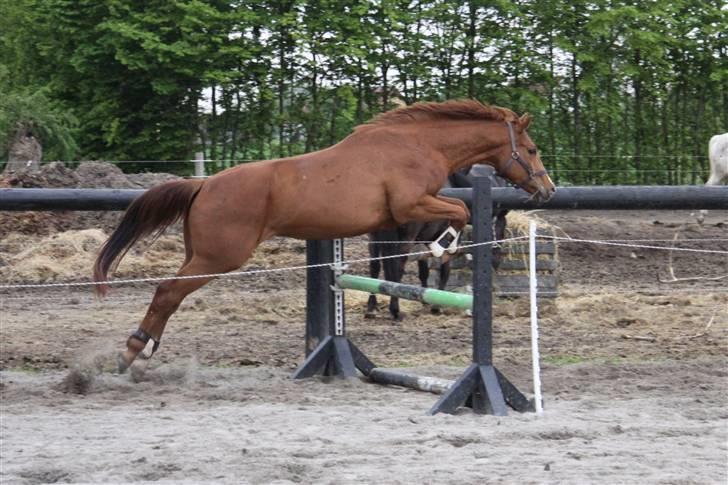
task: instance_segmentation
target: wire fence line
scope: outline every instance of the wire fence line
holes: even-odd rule
[[[104,305],[110,301],[117,303],[139,303],[139,296],[132,297],[123,295],[108,295],[102,298],[93,295],[85,296],[80,296],[77,292],[53,296],[41,295],[43,296],[11,296],[0,294],[0,305],[3,303],[46,301],[51,302],[64,302],[58,306],[75,307],[83,305]],[[234,296],[215,296],[215,303],[226,302],[234,302],[239,303],[241,295],[248,297],[253,297],[258,296],[262,298],[266,298],[270,295],[265,291],[241,291],[237,288]],[[291,294],[305,292],[305,288],[290,288],[286,289],[277,289],[275,294]],[[137,288],[147,295],[148,289]]]
[[[664,250],[683,252],[690,252],[708,254],[715,254],[728,255],[728,250],[715,250],[692,248],[687,248],[666,246],[662,246],[638,244],[633,244],[617,242],[612,242],[604,240],[594,240],[580,239],[557,236],[539,235],[537,239],[546,240],[551,240],[568,243],[584,243],[602,245],[633,248],[645,249]]]
[[[667,239],[655,238],[650,238],[646,239],[601,239],[597,241],[604,242],[629,243],[630,242],[669,242],[682,244],[684,243],[701,242],[724,242],[728,241],[728,238],[699,238],[677,239],[671,238]],[[371,241],[358,237],[353,238],[347,238],[347,243],[352,242],[374,244],[387,244],[420,243],[425,244],[433,242],[432,240],[424,241]],[[564,239],[576,242],[580,242],[580,240],[566,237]],[[462,243],[471,243],[472,241],[463,240]],[[510,242],[505,242],[504,245],[511,244]],[[543,236],[536,236],[539,238]]]
[[[69,287],[99,286],[129,284],[133,283],[160,282],[178,280],[184,280],[218,278],[228,278],[261,274],[312,269],[332,266],[333,262],[310,265],[300,265],[277,268],[269,268],[222,273],[215,273],[195,275],[123,279],[112,280],[100,282],[90,281],[77,281],[58,283],[32,284],[22,284],[0,285],[0,290],[9,289],[23,289]],[[379,260],[429,255],[432,251],[427,250],[368,258],[362,258],[344,261],[344,265],[363,263]],[[527,235],[500,240],[459,246],[456,249],[467,249],[472,247],[492,245],[507,241],[528,239]]]
[[[88,287],[171,281],[178,280],[229,278],[304,270],[315,268],[329,267],[334,263],[322,263],[313,265],[299,265],[276,268],[268,268],[222,273],[216,273],[196,275],[119,279],[100,282],[90,281],[75,281],[52,283],[28,283],[0,285],[0,290],[39,289],[71,287]],[[678,247],[623,243],[604,240],[592,240],[543,235],[537,235],[538,239],[558,241],[568,243],[576,243],[591,244],[640,249],[661,250],[705,254],[718,254],[728,256],[728,251]],[[342,262],[346,265],[365,263],[377,260],[400,258],[408,258],[414,256],[423,256],[431,254],[429,250],[417,251],[392,255],[354,259]],[[478,246],[497,245],[526,240],[528,235],[481,243],[462,244],[456,248],[462,250],[468,249]]]

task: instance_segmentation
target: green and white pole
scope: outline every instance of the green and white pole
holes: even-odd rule
[[[409,300],[413,300],[435,305],[464,309],[472,309],[473,303],[473,295],[451,292],[392,282],[371,278],[353,275],[344,274],[336,277],[336,281],[339,288],[355,290],[371,293],[389,295]]]

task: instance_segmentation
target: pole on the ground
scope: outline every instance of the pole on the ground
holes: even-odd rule
[[[489,177],[473,177],[472,221],[474,246],[473,251],[473,310],[472,363],[430,410],[429,415],[441,412],[454,413],[458,407],[464,405],[472,408],[477,413],[482,414],[507,415],[506,404],[519,411],[531,410],[532,406],[528,399],[493,366],[492,356],[492,243],[492,214],[491,181]]]
[[[307,241],[307,289],[306,332],[306,359],[293,374],[294,379],[310,377],[317,374],[342,377],[357,377],[356,368],[366,375],[376,366],[346,337],[345,327],[344,290],[335,286],[335,276],[342,273],[344,266],[343,238],[332,241]],[[331,266],[317,266],[329,262]]]
[[[538,317],[537,299],[536,246],[536,224],[534,220],[529,220],[529,270],[530,304],[531,334],[532,360],[535,409],[537,414],[543,414],[541,390],[540,369],[539,344]]]
[[[368,376],[371,381],[381,384],[399,386],[432,393],[437,394],[442,394],[450,389],[453,385],[453,381],[438,378],[434,377],[411,374],[397,370],[378,368],[374,368]]]

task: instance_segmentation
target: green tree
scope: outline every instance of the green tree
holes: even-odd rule
[[[73,159],[78,150],[74,136],[76,121],[69,113],[57,108],[49,99],[44,90],[37,90],[33,92],[21,92],[9,93],[0,98],[0,158],[6,158],[14,152],[20,151],[19,145],[26,139],[39,143],[42,148],[43,159],[50,160],[66,160]],[[39,157],[34,161],[41,161]]]

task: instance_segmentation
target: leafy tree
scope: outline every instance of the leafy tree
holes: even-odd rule
[[[187,0],[135,2],[123,0],[20,0],[0,4],[0,66],[13,75],[0,76],[0,90],[20,99],[42,91],[46,107],[60,119],[79,120],[74,135],[82,158],[185,160],[198,150],[218,161],[210,170],[221,169],[243,160],[287,156],[331,145],[346,136],[353,126],[391,107],[395,95],[411,102],[469,97],[535,114],[531,132],[540,145],[544,159],[559,183],[701,183],[707,166],[706,147],[709,137],[728,128],[728,12],[718,0],[467,0],[286,0],[264,1]]]
[[[10,93],[0,98],[0,157],[4,158],[18,150],[17,145],[27,139],[34,139],[42,146],[45,160],[70,160],[76,155],[78,149],[74,137],[74,129],[77,121],[67,112],[57,109],[47,96],[45,90],[38,90],[30,93],[22,92]]]

